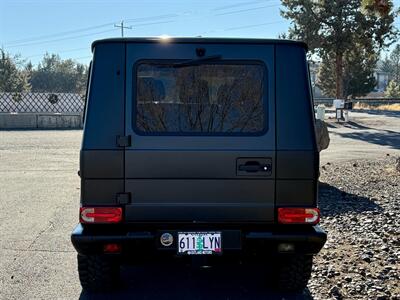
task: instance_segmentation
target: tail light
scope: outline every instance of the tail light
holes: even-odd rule
[[[123,247],[119,244],[113,243],[109,244],[105,244],[103,248],[105,254],[106,253],[117,253],[121,252],[122,248]]]
[[[320,217],[320,210],[317,208],[278,208],[278,222],[284,224],[315,224],[319,223]]]
[[[80,222],[83,223],[118,223],[122,221],[122,208],[118,207],[80,207]]]

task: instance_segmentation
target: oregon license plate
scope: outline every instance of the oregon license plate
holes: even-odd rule
[[[178,232],[178,254],[198,255],[201,254],[222,254],[222,241],[221,232]]]

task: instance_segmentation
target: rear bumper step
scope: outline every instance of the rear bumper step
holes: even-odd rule
[[[279,245],[292,245],[290,252],[294,253],[313,254],[318,253],[326,242],[327,235],[323,229],[317,225],[296,229],[290,226],[285,226],[274,231],[254,231],[228,230],[215,230],[222,232],[223,253],[236,252],[242,252],[263,251],[281,253],[283,248]],[[156,255],[162,252],[176,253],[176,243],[178,231],[194,231],[196,230],[184,228],[176,230],[141,231],[119,230],[115,233],[105,230],[98,230],[95,228],[85,228],[79,223],[75,228],[71,235],[71,241],[78,253],[85,254],[102,253],[105,244],[114,243],[121,244],[123,249],[132,249],[126,252],[138,254],[143,253]],[[169,232],[174,236],[174,243],[169,247],[162,246],[159,241],[162,233]]]

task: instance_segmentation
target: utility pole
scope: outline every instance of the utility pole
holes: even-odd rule
[[[121,28],[121,37],[124,37],[124,29],[132,29],[132,26],[124,26],[124,21],[122,20],[120,24],[114,24],[114,28],[115,27]]]

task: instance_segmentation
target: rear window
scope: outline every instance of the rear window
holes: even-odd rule
[[[170,62],[141,62],[136,69],[136,110],[134,120],[136,131],[145,134],[196,135],[256,135],[265,132],[265,113],[263,97],[265,93],[264,88],[265,66],[259,62],[242,63],[230,62],[180,66]]]

